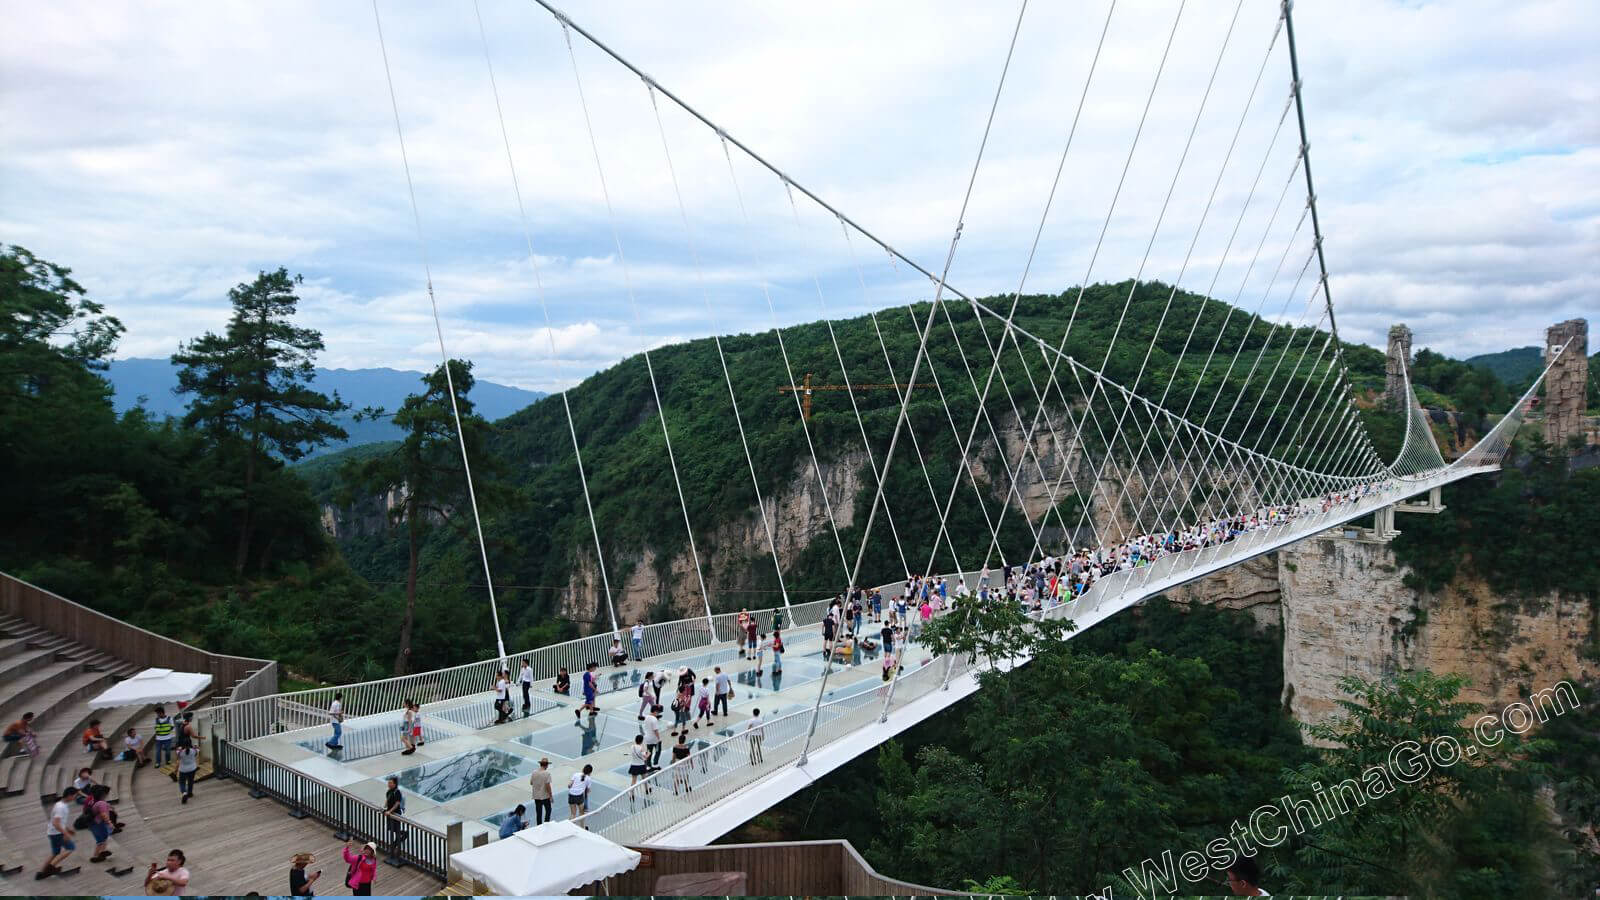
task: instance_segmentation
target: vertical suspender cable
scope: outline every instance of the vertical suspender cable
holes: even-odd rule
[[[709,643],[716,643],[715,623],[703,574],[672,445],[665,412],[649,351],[645,350],[643,354],[661,426],[670,469],[679,500],[696,577],[706,612]],[[613,210],[597,143],[568,26],[564,18],[561,22],[578,94],[604,200],[632,314],[636,324],[640,322],[638,307]]]
[[[734,418],[750,473],[757,506],[771,550],[778,585],[785,609],[790,611],[792,620],[792,609],[784,582],[773,529],[761,493],[758,479],[720,337],[714,334],[713,340],[728,389]],[[647,81],[646,85],[662,143],[664,154],[684,228],[685,238],[695,269],[696,277],[708,314],[713,314],[709,295],[705,287],[704,278],[673,161],[656,97],[654,85]]]
[[[502,660],[507,656],[497,612],[497,606],[483,532],[454,385],[432,282],[425,241],[407,155],[396,95],[390,70],[377,1],[372,0],[373,9],[388,88],[416,230],[420,257],[424,268],[427,288],[441,356],[441,364],[445,371],[453,418],[456,428],[476,534],[485,576],[498,653]]]
[[[551,362],[559,365],[553,335],[553,331],[538,261],[531,238],[531,229],[529,225],[505,122],[479,4],[474,0],[474,8],[498,119],[506,151],[509,169],[530,264],[533,271],[536,293],[544,322]],[[574,450],[581,487],[591,527],[606,606],[612,632],[617,634],[619,626],[605,565],[605,561],[583,463],[582,454],[575,428],[567,390],[561,390],[560,394]]]

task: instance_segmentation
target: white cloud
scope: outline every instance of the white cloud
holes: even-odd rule
[[[0,62],[0,238],[64,263],[129,326],[124,355],[159,355],[226,319],[226,288],[267,267],[304,273],[302,316],[325,333],[328,365],[427,368],[438,359],[420,256],[370,10],[358,5],[149,2],[110,5],[68,2],[17,7],[8,20],[22,40]],[[481,377],[531,386],[559,385],[664,340],[764,327],[894,305],[928,295],[927,283],[858,236],[851,242],[868,288],[863,292],[836,220],[800,197],[797,226],[780,181],[736,155],[735,172],[752,224],[745,226],[717,137],[663,102],[662,119],[691,230],[686,236],[644,85],[581,41],[576,45],[624,255],[618,256],[559,28],[531,3],[483,3],[509,137],[557,351],[553,362],[471,7],[384,1],[384,29],[436,294],[451,352],[474,356]],[[1405,318],[1421,343],[1464,354],[1539,342],[1544,324],[1600,309],[1600,69],[1593,51],[1600,9],[1584,0],[1434,3],[1352,0],[1295,8],[1309,127],[1335,302],[1345,336],[1380,344],[1390,322]],[[1013,21],[1014,8],[967,4],[652,5],[633,0],[572,10],[586,26],[787,172],[929,268],[942,262]],[[1054,292],[1085,277],[1117,281],[1138,271],[1188,287],[1295,317],[1312,282],[1286,296],[1310,247],[1308,226],[1286,247],[1305,195],[1293,184],[1272,230],[1265,227],[1299,141],[1292,120],[1267,154],[1289,87],[1281,37],[1254,106],[1243,106],[1276,20],[1277,0],[1247,0],[1159,231],[1153,229],[1234,4],[1221,0],[1188,5],[1099,254],[1094,251],[1177,4],[1169,0],[1119,2],[1027,286]],[[950,280],[975,295],[1016,289],[1107,5],[1030,6]],[[1221,161],[1241,112],[1245,121],[1226,171]],[[1241,215],[1253,177],[1266,160],[1260,186]],[[1214,182],[1218,197],[1199,230],[1201,211]]]

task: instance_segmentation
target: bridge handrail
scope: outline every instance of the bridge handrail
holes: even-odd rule
[[[815,750],[885,715],[884,699],[890,683],[884,680],[879,687],[826,702],[815,710],[808,708],[762,723],[762,763],[752,765],[748,733],[735,724],[735,732],[691,754],[687,759],[667,766],[648,780],[654,793],[672,790],[675,777],[687,767],[691,791],[679,798],[683,803],[661,803],[645,792],[645,781],[629,787],[584,815],[585,825],[618,843],[635,843],[666,830],[684,817],[702,811],[752,783],[799,759],[814,714],[817,723],[811,746]],[[942,656],[930,656],[901,674],[889,710],[898,709],[941,687],[947,675]],[[708,779],[697,780],[697,775],[709,775],[713,767],[719,770]],[[960,666],[949,677],[966,672],[967,666]]]
[[[228,741],[219,741],[216,746],[216,766],[261,794],[268,795],[291,808],[291,814],[303,813],[337,829],[336,836],[341,833],[358,842],[371,841],[386,849],[393,850],[395,833],[403,835],[398,848],[398,858],[442,879],[446,877],[450,844],[446,834],[402,816],[390,817],[384,807],[367,801],[345,790],[271,760]]]
[[[285,705],[326,709],[336,693],[343,693],[342,708],[348,718],[396,710],[407,700],[427,704],[473,696],[492,690],[499,669],[509,668],[514,682],[524,659],[529,661],[536,681],[550,682],[561,666],[567,668],[575,684],[587,662],[608,666],[607,652],[613,637],[621,637],[624,649],[632,651],[629,626],[622,624],[618,632],[603,631],[557,644],[446,668],[356,683],[259,696],[225,705],[218,716],[229,740],[244,741],[287,730],[280,714]],[[645,659],[737,639],[737,612],[714,615],[709,622],[704,616],[645,625],[642,646]],[[784,628],[810,626],[820,621],[831,597],[790,606],[776,606],[750,612],[763,631],[771,631],[774,613],[784,613]]]
[[[586,815],[588,826],[617,842],[639,842],[662,833],[781,768],[798,761],[813,714],[809,708],[763,724],[763,764],[726,766],[707,781],[693,782],[694,773],[709,774],[710,768],[732,753],[748,760],[748,750],[734,741],[747,736],[739,731],[690,755],[685,761],[668,766],[650,782],[654,791],[671,790],[676,766],[689,766],[693,794],[671,803],[656,802],[645,794],[644,781],[626,789]],[[1076,618],[1086,610],[1094,623],[1152,593],[1171,588],[1162,581],[1176,574],[1194,573],[1199,578],[1226,559],[1258,555],[1276,548],[1286,529],[1311,534],[1390,502],[1402,489],[1397,486],[1357,497],[1350,506],[1336,505],[1328,510],[1309,509],[1304,515],[1288,517],[1216,544],[1167,554],[1147,564],[1117,571],[1096,580],[1082,595],[1030,614],[1034,619]],[[903,671],[886,706],[883,700],[888,686],[821,704],[815,712],[817,724],[811,743],[812,752],[921,698],[986,663],[969,655],[929,657]],[[903,665],[913,651],[908,647],[900,656]],[[1429,480],[1439,480],[1444,470],[1430,473]],[[1109,598],[1118,598],[1113,610],[1105,606]]]

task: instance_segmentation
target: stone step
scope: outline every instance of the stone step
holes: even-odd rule
[[[20,652],[25,649],[27,645],[25,641],[17,638],[5,637],[7,638],[0,638],[0,659],[8,658],[14,654]]]
[[[4,686],[15,679],[25,676],[27,672],[55,661],[58,653],[53,649],[30,644],[27,648],[0,661],[0,686]]]
[[[0,684],[0,690],[9,694],[0,705],[0,719],[8,723],[16,720],[25,712],[35,713],[34,730],[38,730],[64,705],[80,698],[79,690],[87,686],[96,685],[96,693],[112,683],[107,673],[83,671],[82,663],[70,660],[58,660],[38,666],[36,670]]]

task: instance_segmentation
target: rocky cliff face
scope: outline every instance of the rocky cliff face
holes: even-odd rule
[[[1183,586],[1169,593],[1169,599],[1185,606],[1196,603],[1212,605],[1219,608],[1246,611],[1255,619],[1259,628],[1281,627],[1281,596],[1278,554],[1268,554],[1250,560],[1201,580]]]
[[[1378,677],[1411,667],[1464,675],[1471,681],[1462,698],[1494,709],[1565,679],[1576,681],[1596,677],[1596,664],[1582,655],[1582,648],[1596,639],[1597,623],[1589,604],[1580,598],[1549,595],[1526,600],[1499,597],[1480,581],[1462,576],[1437,593],[1420,593],[1404,585],[1404,570],[1396,561],[1388,544],[1317,537],[1270,556],[1261,557],[1176,590],[1169,597],[1180,604],[1202,603],[1249,612],[1262,627],[1282,627],[1285,702],[1298,722],[1320,722],[1338,713],[1338,679],[1346,675]]]
[[[1438,593],[1418,593],[1403,584],[1403,573],[1387,545],[1319,537],[1280,555],[1279,574],[1284,641],[1285,699],[1298,721],[1320,721],[1335,712],[1336,680],[1347,673],[1371,677],[1406,668],[1427,668],[1436,672],[1461,674],[1472,680],[1463,698],[1496,708],[1519,698],[1522,692],[1548,687],[1561,679],[1592,679],[1596,665],[1581,655],[1581,648],[1594,639],[1596,624],[1589,604],[1581,599],[1551,595],[1521,601],[1497,596],[1481,581],[1460,577]]]
[[[813,540],[833,541],[828,515],[829,504],[838,529],[848,528],[854,521],[855,497],[869,482],[866,453],[858,450],[821,463],[821,486],[809,457],[800,462],[777,494],[764,497],[779,562],[788,568]],[[607,571],[619,621],[631,622],[642,617],[650,606],[665,601],[683,615],[691,616],[705,612],[692,557],[687,547],[663,561],[655,548],[647,546],[627,553],[607,554]],[[714,608],[718,592],[749,588],[753,572],[771,568],[771,552],[760,512],[753,507],[709,535],[697,535],[697,550]],[[579,553],[562,600],[561,616],[607,622],[602,580],[592,547]],[[771,605],[780,602],[774,594]]]
[[[1089,515],[1066,514],[1064,530],[1073,532],[1065,542],[1078,545],[1117,540],[1147,531],[1150,523],[1177,518],[1168,499],[1192,497],[1198,479],[1203,481],[1202,494],[1228,497],[1227,502],[1247,509],[1258,502],[1253,486],[1213,466],[1205,469],[1201,480],[1195,472],[1205,461],[1175,456],[1130,467],[1117,460],[1105,460],[1097,454],[1084,455],[1069,437],[1072,425],[1064,408],[1051,406],[1030,437],[1026,434],[1033,420],[1021,421],[1013,413],[995,417],[995,431],[1004,452],[997,452],[993,434],[982,440],[971,464],[980,482],[988,478],[997,493],[1008,485],[1009,477],[988,477],[980,461],[992,461],[994,472],[1016,471],[1017,491],[1011,504],[1019,503],[1034,523],[1050,509],[1052,497],[1065,508],[1072,506],[1079,495],[1087,501]],[[1062,528],[1053,514],[1043,524],[1053,529]],[[1052,531],[1052,536],[1061,541],[1069,536]]]

